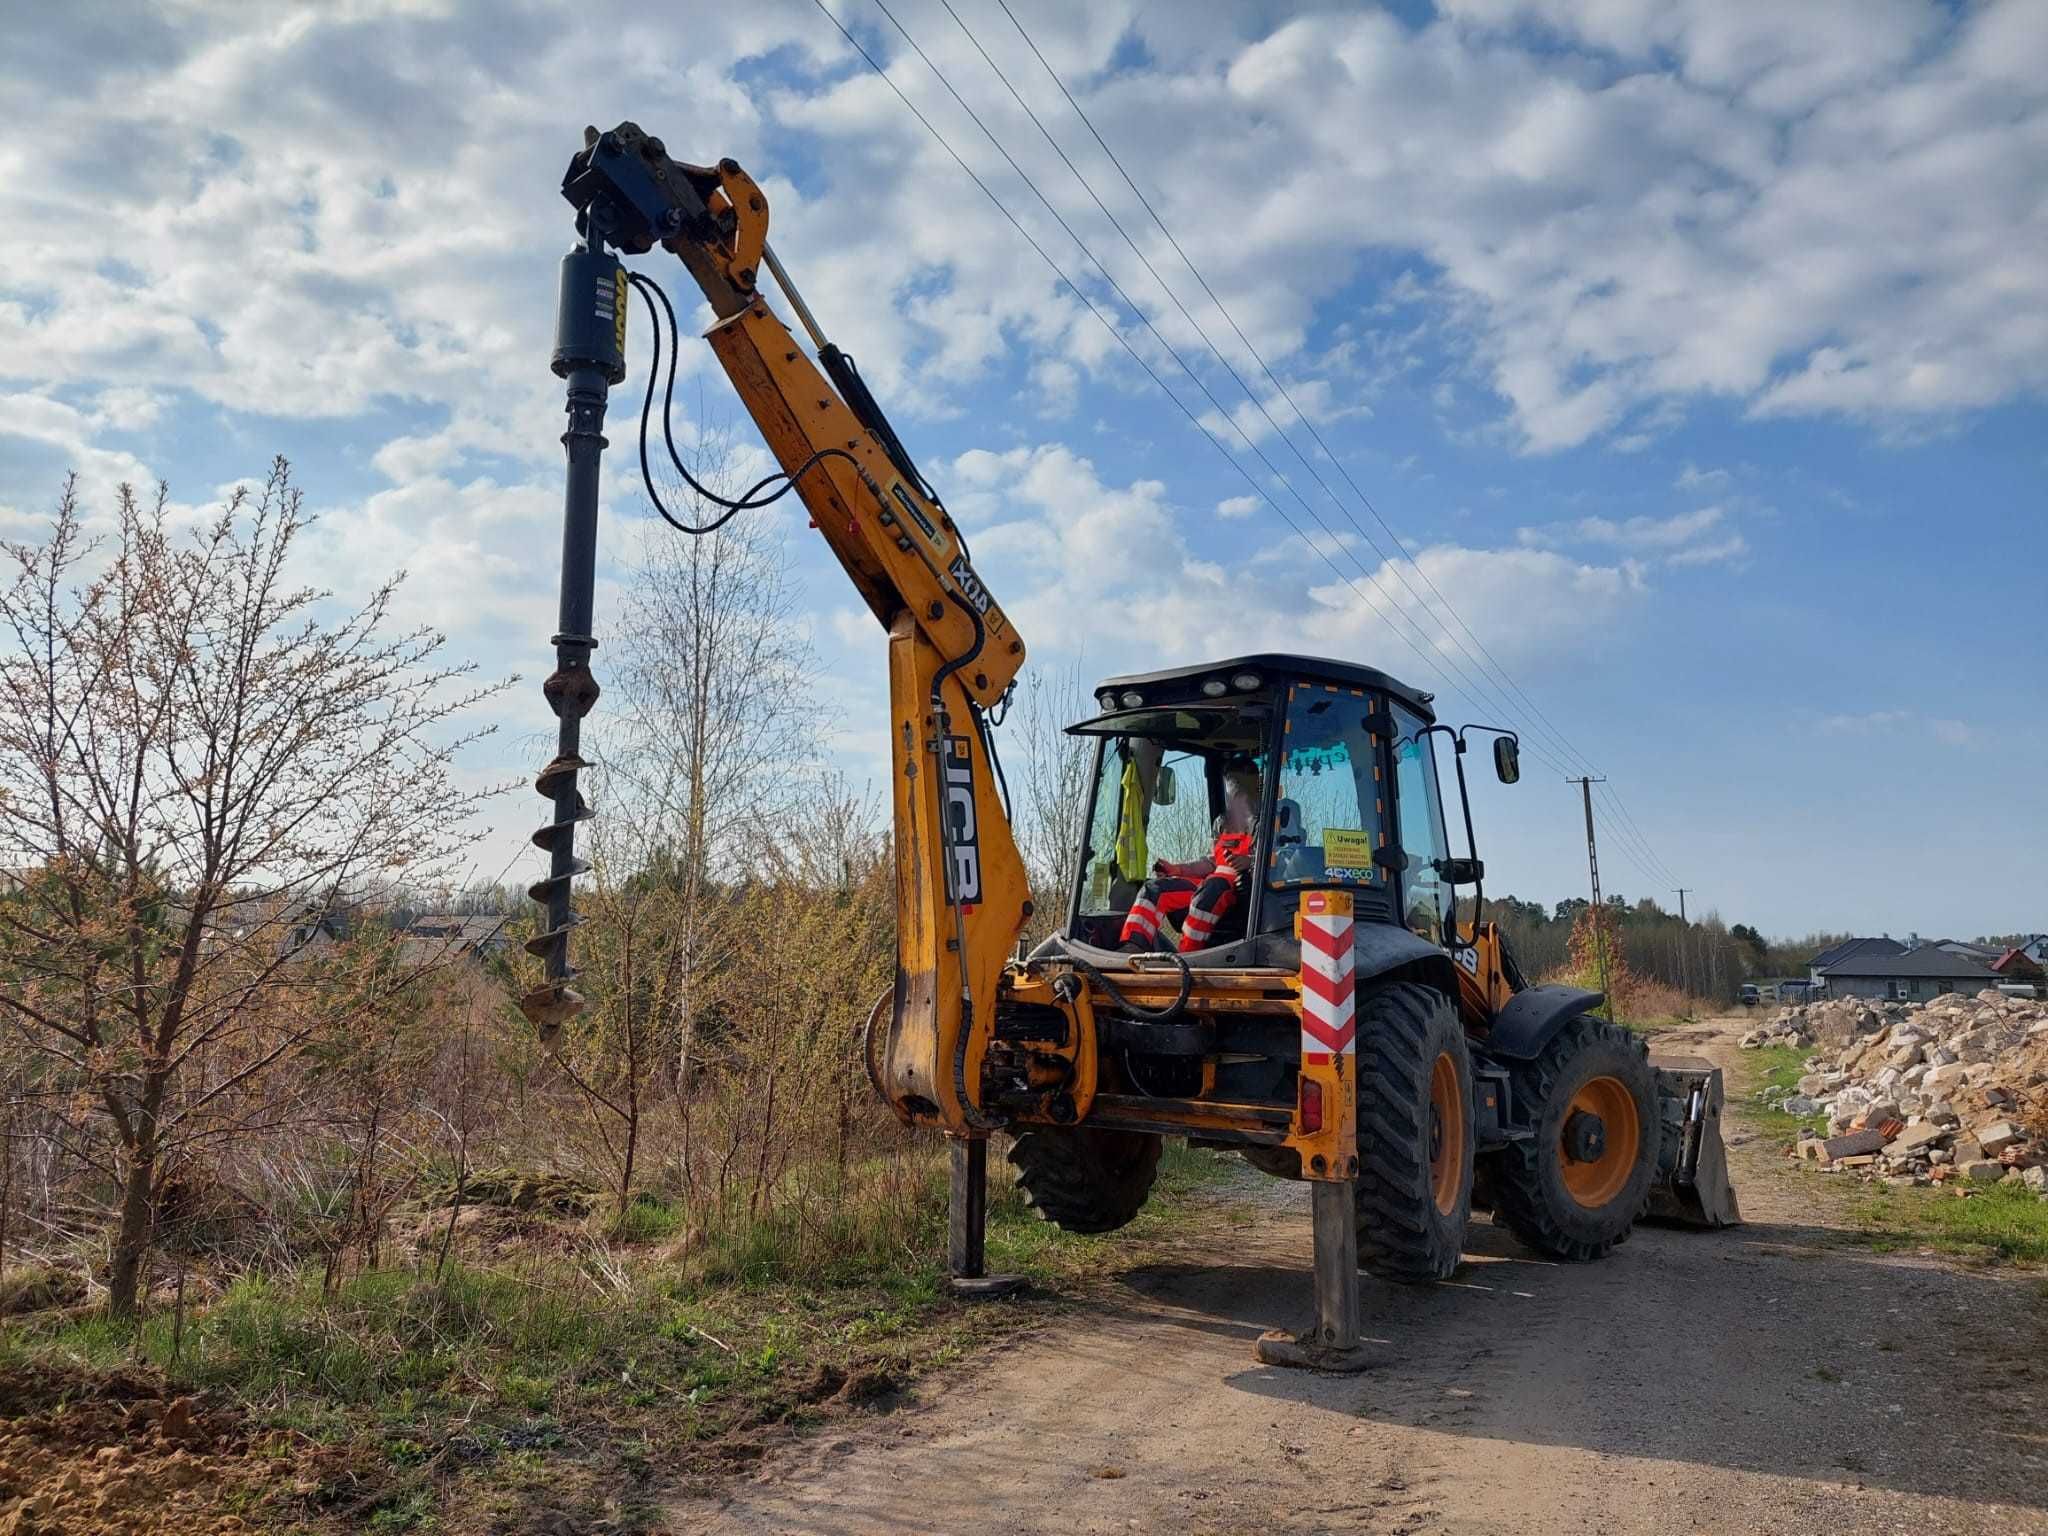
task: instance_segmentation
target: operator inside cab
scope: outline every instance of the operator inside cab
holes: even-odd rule
[[[1211,943],[1219,926],[1243,900],[1243,887],[1255,862],[1256,822],[1263,795],[1261,779],[1256,769],[1247,765],[1229,768],[1223,774],[1224,808],[1209,856],[1185,862],[1157,859],[1124,920],[1119,945],[1126,952],[1166,951],[1175,948],[1166,920],[1178,921],[1178,949],[1184,953],[1202,949]]]

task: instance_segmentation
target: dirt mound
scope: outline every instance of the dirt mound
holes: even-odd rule
[[[39,1367],[0,1369],[0,1536],[220,1536],[259,1528],[258,1514],[312,1490],[318,1450],[284,1435],[253,1435],[240,1414],[173,1391],[159,1378],[140,1371],[90,1374]]]

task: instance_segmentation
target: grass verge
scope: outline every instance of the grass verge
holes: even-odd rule
[[[1826,1126],[1825,1115],[1802,1116],[1789,1113],[1782,1108],[1783,1101],[1797,1092],[1796,1084],[1806,1071],[1805,1062],[1811,1053],[1806,1047],[1774,1046],[1743,1052],[1744,1091],[1747,1102],[1747,1116],[1761,1133],[1780,1142],[1793,1142],[1805,1128],[1824,1133]]]
[[[465,1252],[436,1278],[433,1263],[356,1274],[323,1295],[318,1271],[241,1277],[183,1321],[157,1314],[136,1327],[60,1312],[16,1318],[0,1336],[0,1372],[120,1373],[140,1364],[213,1403],[235,1405],[253,1427],[320,1451],[317,1485],[305,1479],[243,1515],[268,1530],[484,1533],[582,1530],[616,1536],[659,1529],[661,1495],[676,1482],[709,1477],[761,1455],[760,1429],[865,1409],[1003,1332],[1052,1314],[1062,1290],[1152,1259],[1186,1228],[1192,1207],[1242,1168],[1238,1161],[1170,1145],[1150,1205],[1135,1223],[1111,1237],[1069,1236],[1037,1220],[1005,1179],[991,1178],[990,1267],[1027,1276],[1035,1290],[1019,1302],[954,1303],[943,1286],[945,1172],[936,1156],[848,1198],[758,1220],[730,1211],[707,1234],[691,1231],[680,1213],[659,1205],[629,1214],[628,1224],[529,1221],[514,1245]]]
[[[1840,1240],[1875,1251],[1890,1252],[1925,1249],[1981,1262],[2048,1263],[2048,1201],[2026,1190],[2001,1185],[1973,1188],[1964,1196],[1954,1187],[1901,1188],[1785,1168],[1786,1176],[1809,1188],[1816,1198],[1826,1198],[1843,1223]],[[1802,1117],[1785,1112],[1779,1105],[1795,1091],[1811,1050],[1793,1045],[1742,1052],[1744,1118],[1772,1143],[1787,1147],[1808,1127],[1825,1135],[1825,1116]]]
[[[1858,1189],[1846,1212],[1857,1226],[1851,1240],[1877,1251],[1930,1248],[1938,1252],[1985,1261],[2048,1263],[2048,1201],[2026,1190],[1996,1185],[1962,1199],[1950,1188],[1898,1188],[1876,1185]]]

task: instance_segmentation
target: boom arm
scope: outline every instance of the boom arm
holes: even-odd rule
[[[562,184],[588,246],[641,254],[658,245],[679,257],[718,317],[706,338],[821,534],[889,635],[892,775],[899,932],[892,1024],[876,1070],[885,1095],[903,1118],[968,1133],[987,1128],[975,1100],[1004,962],[1031,911],[1028,887],[997,782],[983,711],[1003,698],[1024,660],[1023,644],[974,571],[964,539],[921,478],[848,359],[824,338],[767,245],[767,199],[734,160],[706,168],[671,160],[660,142],[627,122],[607,134],[590,129]],[[756,285],[764,263],[775,274],[819,350],[815,364],[771,311]]]

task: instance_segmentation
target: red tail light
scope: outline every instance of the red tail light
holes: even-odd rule
[[[1302,1076],[1299,1080],[1299,1117],[1301,1132],[1307,1134],[1319,1132],[1323,1124],[1323,1096],[1321,1083]]]

